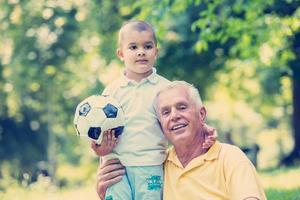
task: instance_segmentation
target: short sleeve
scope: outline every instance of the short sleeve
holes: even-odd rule
[[[244,199],[248,197],[255,197],[261,200],[265,200],[266,198],[261,184],[257,173],[255,168],[249,159],[242,153],[244,152],[240,151],[234,152],[234,159],[231,163],[232,164],[228,164],[226,170],[227,188],[230,199],[235,200],[240,200]]]

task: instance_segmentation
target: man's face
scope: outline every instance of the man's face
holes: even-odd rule
[[[179,86],[174,88],[164,91],[158,96],[157,103],[157,111],[159,120],[163,131],[166,137],[174,146],[179,145],[187,145],[194,141],[200,137],[202,124],[203,124],[206,115],[206,111],[204,107],[198,108],[196,106],[188,96],[187,88],[183,86]]]
[[[120,59],[124,62],[126,69],[126,75],[130,78],[135,80],[141,79],[146,77],[152,73],[152,68],[154,65],[158,51],[156,45],[153,35],[153,33],[149,30],[138,31],[131,28],[127,27],[123,32],[121,40],[121,46],[118,50],[117,53]]]

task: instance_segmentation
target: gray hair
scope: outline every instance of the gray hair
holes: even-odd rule
[[[199,109],[203,106],[201,98],[197,88],[195,87],[191,84],[185,81],[173,81],[165,87],[160,90],[157,94],[154,100],[154,105],[156,113],[158,114],[157,109],[157,100],[160,94],[171,89],[179,87],[183,87],[187,88],[187,91],[189,99],[194,103],[197,109]]]

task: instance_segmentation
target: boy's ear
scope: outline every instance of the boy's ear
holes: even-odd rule
[[[124,59],[123,52],[119,47],[116,52],[117,55],[122,62]]]
[[[159,50],[160,49],[156,48],[156,53],[155,58],[157,59],[159,55]]]

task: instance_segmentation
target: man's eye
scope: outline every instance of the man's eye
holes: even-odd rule
[[[169,113],[169,111],[163,111],[161,112],[162,116],[167,116]]]
[[[137,49],[137,46],[133,45],[135,46],[130,46],[129,49],[133,50]]]
[[[179,108],[181,110],[183,110],[187,108],[188,107],[184,105],[180,105]]]

